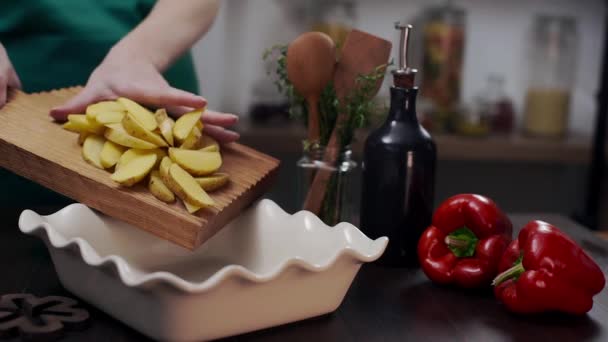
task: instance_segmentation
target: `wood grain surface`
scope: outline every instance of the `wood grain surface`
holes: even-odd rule
[[[341,306],[333,314],[225,339],[221,342],[333,342],[337,341],[372,342],[515,342],[562,341],[567,342],[608,341],[608,287],[595,297],[593,309],[586,315],[580,317],[552,314],[525,316],[510,314],[495,299],[491,291],[469,291],[432,284],[419,268],[388,268],[366,263],[356,277]],[[62,287],[55,272],[52,261],[43,242],[37,238],[23,235],[16,227],[21,208],[0,208],[0,265],[3,275],[0,279],[0,294],[26,292],[40,296],[57,295],[75,298],[72,294]],[[84,304],[91,315],[91,325],[87,330],[68,333],[61,342],[117,342],[150,341],[149,339],[92,306]],[[564,216],[547,214],[510,215],[516,231],[531,219],[543,219],[558,226],[582,246],[595,260],[605,273],[608,269],[608,243],[596,237],[590,232]],[[33,207],[38,213],[48,214],[54,212],[61,207]],[[86,282],[95,279],[82,279]],[[294,296],[299,293],[287,293]],[[19,342],[15,339],[8,342]]]
[[[192,250],[210,238],[243,209],[267,190],[278,169],[279,161],[269,156],[239,144],[234,143],[222,146],[223,165],[221,171],[229,173],[232,179],[229,185],[211,194],[216,203],[216,207],[199,211],[196,215],[189,214],[179,200],[173,204],[165,204],[154,197],[142,183],[130,188],[121,187],[110,179],[110,173],[93,167],[82,159],[81,148],[77,143],[77,134],[64,130],[47,115],[51,108],[65,101],[78,92],[81,88],[70,88],[35,94],[13,92],[7,104],[0,112],[0,166],[113,217],[120,219],[160,237]]]

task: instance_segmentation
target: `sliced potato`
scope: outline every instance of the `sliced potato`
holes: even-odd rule
[[[150,173],[149,188],[150,192],[157,198],[162,201],[167,203],[171,203],[175,201],[175,196],[172,191],[168,188],[162,180],[158,171],[155,170]]]
[[[116,166],[116,170],[117,170],[122,166],[126,165],[129,162],[137,157],[147,153],[149,151],[154,151],[152,150],[143,150],[131,148],[126,151],[122,154],[117,162]]]
[[[107,129],[105,131],[104,136],[109,140],[126,147],[141,149],[155,149],[159,147],[149,142],[132,136],[127,133],[122,124],[118,123],[116,124],[110,124],[106,125]]]
[[[188,201],[182,201],[182,202],[189,213],[192,214],[196,213],[197,211],[201,209],[201,207],[193,204]]]
[[[175,122],[172,118],[169,117],[165,109],[158,109],[155,114],[155,118],[156,120],[161,134],[169,146],[174,146],[173,129]]]
[[[125,115],[123,119],[122,124],[126,132],[130,135],[135,137],[149,142],[157,146],[162,147],[168,146],[167,144],[160,135],[148,130],[137,120],[133,114],[129,112]]]
[[[222,166],[222,161],[220,153],[216,152],[208,152],[196,150],[187,150],[175,148],[169,148],[169,156],[173,162],[178,164],[194,176],[203,176],[211,174],[217,171]]]
[[[111,179],[120,184],[126,186],[131,186],[137,183],[146,177],[149,172],[151,171],[155,164],[158,156],[153,152],[149,152],[138,156],[133,159],[126,164],[122,166],[112,174]]]
[[[200,146],[201,139],[202,135],[201,131],[196,127],[193,127],[190,133],[186,139],[184,141],[180,147],[182,149],[198,149]]]
[[[158,168],[163,158],[168,157],[167,153],[165,149],[155,149],[157,150],[153,150],[157,155],[157,161],[154,167],[154,168]]]
[[[211,152],[219,152],[220,150],[220,146],[218,142],[213,138],[207,135],[203,135],[200,142],[200,149],[203,150]]]
[[[139,121],[144,128],[149,131],[154,131],[158,126],[155,117],[154,119],[154,114],[144,107],[133,101],[127,98],[121,97],[116,100],[123,105],[127,112],[133,114],[137,121]]]
[[[130,149],[123,153],[118,161],[116,165],[116,169],[118,169],[137,157],[149,153],[155,153],[157,156],[157,161],[154,168],[158,167],[162,159],[167,156],[166,152],[162,149],[155,149],[148,150],[134,149]]]
[[[102,134],[106,128],[102,125],[100,125],[95,122],[88,119],[86,115],[80,114],[69,114],[68,117],[68,121],[63,126],[64,129],[79,133],[83,132],[87,132],[95,134]]]
[[[87,137],[94,133],[86,132],[80,132],[78,136],[78,144],[82,146]]]
[[[103,169],[101,162],[101,153],[104,146],[106,140],[102,137],[98,135],[90,135],[85,139],[82,150],[83,159],[94,166]]]
[[[164,157],[160,164],[159,170],[159,174],[161,179],[164,183],[174,194],[183,193],[179,185],[169,176],[170,169],[173,163],[169,157]],[[181,198],[184,205],[189,213],[194,213],[201,209],[201,206],[196,205],[188,201],[185,196],[181,197]]]
[[[169,116],[166,110],[167,109],[161,108],[159,110],[158,108],[154,114],[155,119],[158,125],[159,125],[166,120],[169,119]]]
[[[216,173],[210,176],[195,178],[198,184],[206,191],[213,191],[218,189],[222,187],[228,183],[229,179],[229,175],[225,173]]]
[[[159,168],[159,170],[161,177],[168,177],[169,173],[170,166],[172,165],[172,162],[170,158],[168,157],[164,157],[161,161]]]
[[[209,145],[211,146],[204,147],[200,149],[199,150],[203,152],[219,152],[219,149],[217,145]]]
[[[101,158],[100,156],[101,165],[105,168],[110,168],[116,164],[120,158],[127,148],[108,140],[105,143],[101,152]]]
[[[115,101],[102,101],[94,104],[89,105],[86,110],[86,116],[91,120],[95,120],[98,115],[107,112],[123,112],[126,110],[122,104]]]
[[[183,142],[188,136],[192,130],[193,126],[194,128],[200,120],[202,114],[202,110],[195,110],[197,111],[190,112],[183,115],[176,121],[173,130],[173,135],[175,139],[179,142]]]
[[[177,164],[173,163],[169,169],[169,177],[175,189],[175,194],[183,200],[200,207],[207,207],[212,206],[216,203],[209,196],[200,186],[192,176]]]
[[[107,111],[109,112],[103,112],[96,115],[94,120],[99,124],[103,125],[122,122],[123,119],[125,115],[125,112],[111,111]]]

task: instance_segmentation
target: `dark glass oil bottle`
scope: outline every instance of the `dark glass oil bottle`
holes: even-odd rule
[[[430,136],[419,123],[416,114],[416,97],[419,90],[412,85],[416,70],[406,67],[405,58],[401,58],[401,68],[394,72],[395,84],[390,90],[391,98],[391,106],[386,122],[369,136],[365,145],[363,160],[361,223],[361,230],[371,238],[386,236],[390,239],[385,252],[378,263],[394,266],[413,266],[417,264],[416,246],[419,238],[423,231],[431,222],[433,207],[436,159],[436,147]],[[402,33],[402,48],[407,42],[407,31],[405,37]]]

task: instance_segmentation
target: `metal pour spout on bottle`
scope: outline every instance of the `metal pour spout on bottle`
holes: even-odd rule
[[[401,25],[398,21],[395,24],[395,29],[400,30],[399,64],[399,68],[392,71],[394,79],[394,86],[404,88],[413,88],[417,69],[409,67],[408,62],[408,50],[412,25]]]
[[[417,265],[416,245],[423,231],[430,225],[433,208],[436,156],[436,147],[430,136],[419,123],[416,114],[416,97],[419,89],[414,86],[415,77],[417,70],[409,66],[407,58],[410,34],[413,26],[396,23],[395,27],[400,33],[399,68],[393,71],[394,83],[390,90],[391,98],[390,110],[383,125],[369,135],[364,147],[363,162],[361,219],[361,230],[371,238],[386,236],[390,239],[385,252],[377,263],[389,266],[405,267]]]

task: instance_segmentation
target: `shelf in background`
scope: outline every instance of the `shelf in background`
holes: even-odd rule
[[[565,139],[559,140],[551,140],[530,138],[518,135],[508,136],[492,136],[480,138],[476,138],[451,135],[432,135],[438,147],[438,159],[443,160],[531,162],[537,162],[571,164],[582,164],[590,162],[591,144],[589,137],[573,135]],[[302,144],[301,142],[307,132],[302,125],[294,124],[280,124],[254,125],[247,122],[243,122],[238,125],[237,130],[241,135],[241,142],[267,153],[276,155],[280,154],[301,153]],[[357,141],[353,146],[355,153],[360,154],[367,131],[363,130],[357,134]]]

